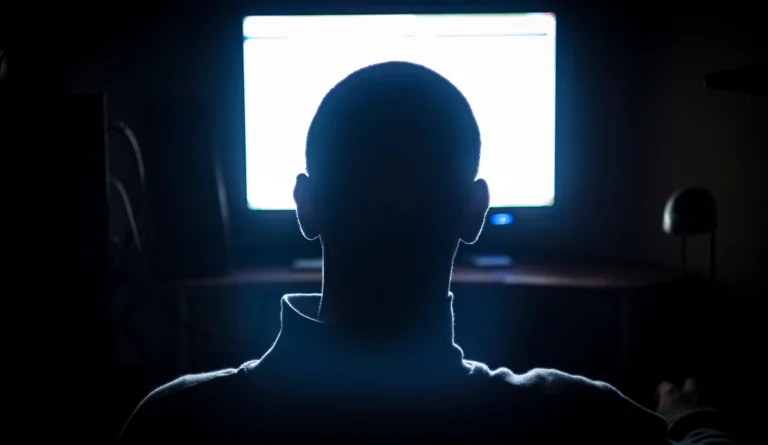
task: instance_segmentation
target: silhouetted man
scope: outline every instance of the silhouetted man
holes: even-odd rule
[[[282,329],[272,348],[260,359],[233,369],[183,377],[152,392],[139,406],[123,433],[123,439],[257,442],[359,438],[369,440],[456,440],[494,437],[512,443],[611,443],[664,444],[670,437],[700,443],[728,443],[712,422],[717,414],[680,403],[682,392],[666,386],[661,399],[680,421],[670,423],[630,401],[609,385],[553,370],[535,370],[519,375],[504,368],[493,370],[481,363],[464,360],[462,352],[453,341],[452,295],[448,292],[454,255],[460,242],[473,243],[480,234],[489,204],[488,184],[477,178],[481,142],[477,123],[465,98],[450,82],[431,70],[413,64],[395,62],[369,66],[348,76],[325,96],[310,126],[306,147],[307,174],[298,175],[294,193],[301,230],[307,239],[320,238],[323,248],[323,295],[289,295],[282,299]]]

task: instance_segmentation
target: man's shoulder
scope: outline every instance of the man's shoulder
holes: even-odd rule
[[[515,373],[504,367],[492,369],[485,364],[480,362],[465,360],[465,366],[469,368],[470,375],[486,379],[494,384],[509,388],[523,389],[535,393],[539,393],[543,395],[577,395],[583,392],[587,395],[602,394],[608,397],[620,395],[616,388],[607,383],[553,369],[543,368],[536,368],[522,374]]]
[[[637,437],[643,436],[650,443],[656,443],[655,439],[664,438],[666,433],[666,424],[661,417],[631,400],[611,384],[564,372],[554,369],[537,368],[519,375],[506,368],[492,369],[482,363],[465,361],[465,365],[470,368],[470,375],[475,375],[492,387],[491,391],[502,394],[501,405],[511,404],[513,410],[519,406],[525,413],[535,417],[543,413],[551,424],[570,423],[588,429],[600,424],[599,429],[609,436],[634,431]]]
[[[210,372],[184,375],[161,386],[152,391],[140,402],[123,429],[121,438],[131,437],[137,433],[145,434],[150,430],[165,427],[157,422],[171,422],[170,413],[182,419],[194,418],[196,410],[204,409],[219,398],[228,397],[237,391],[238,376],[253,370],[260,362],[256,360],[244,364],[237,368],[228,368]]]
[[[152,391],[142,402],[139,406],[149,403],[155,403],[161,401],[171,402],[174,399],[185,395],[190,392],[203,393],[207,392],[215,387],[219,389],[228,383],[233,383],[235,376],[253,369],[258,364],[258,360],[254,361],[248,362],[237,368],[228,368],[210,372],[185,375],[161,386]]]

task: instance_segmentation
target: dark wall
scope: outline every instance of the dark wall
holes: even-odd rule
[[[752,4],[737,1],[726,8],[695,9],[661,17],[648,25],[659,32],[664,41],[645,55],[648,77],[641,87],[645,89],[644,113],[636,131],[642,139],[641,148],[646,154],[643,174],[638,176],[643,191],[637,204],[637,216],[643,220],[641,255],[655,262],[679,265],[678,243],[659,235],[660,217],[666,197],[678,187],[697,185],[713,190],[719,209],[719,221],[717,261],[721,280],[753,296],[765,292],[765,281],[761,276],[766,267],[766,182],[765,177],[767,140],[768,98],[703,89],[702,74],[746,65],[761,60],[766,63],[765,47],[759,48],[757,13]],[[705,239],[691,241],[690,260],[692,267],[708,269],[709,244]]]

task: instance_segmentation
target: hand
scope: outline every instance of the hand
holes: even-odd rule
[[[696,380],[692,378],[687,378],[682,389],[679,388],[672,383],[667,381],[662,382],[657,388],[658,403],[656,411],[663,416],[682,411],[692,410],[697,408],[697,391]]]

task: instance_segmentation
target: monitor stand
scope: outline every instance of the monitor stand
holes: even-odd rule
[[[300,258],[292,261],[292,268],[298,270],[322,270],[322,258]]]
[[[475,254],[468,257],[469,263],[472,267],[483,269],[492,268],[501,268],[508,267],[514,264],[512,258],[507,255],[499,254]]]

